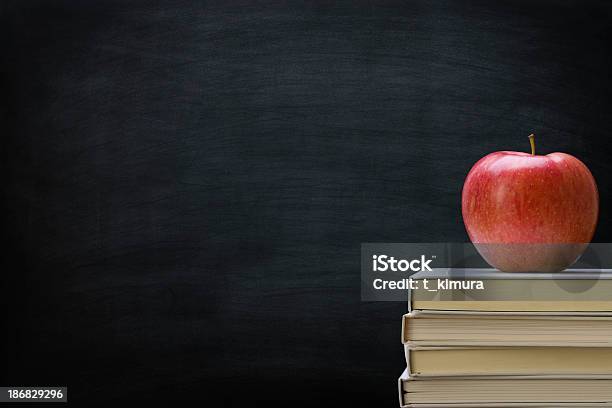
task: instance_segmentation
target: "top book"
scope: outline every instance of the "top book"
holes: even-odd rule
[[[449,268],[415,273],[411,277],[414,284],[409,296],[409,310],[435,310],[521,312],[587,312],[591,314],[599,312],[609,314],[612,310],[612,269],[572,269],[555,273],[507,273],[492,269],[477,269]]]

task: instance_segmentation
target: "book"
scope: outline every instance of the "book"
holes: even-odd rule
[[[520,375],[570,375],[574,376],[589,375],[612,375],[612,348],[570,347],[411,347],[406,344],[405,349],[409,374],[414,377],[451,376],[497,376]]]
[[[612,407],[612,270],[572,270],[556,273],[505,273],[490,269],[435,269],[411,275],[411,280],[417,283],[409,293],[409,313],[402,318],[402,341],[404,345],[407,368],[399,381],[401,406],[418,408],[441,407]]]
[[[537,346],[612,347],[612,313],[574,312],[557,313],[525,312],[486,312],[454,311],[421,311],[417,310],[403,316],[402,329],[402,343],[412,347],[433,346]]]
[[[471,269],[453,268],[451,269],[435,269],[431,271],[419,272],[411,276],[412,281],[417,281],[419,289],[409,291],[409,310],[505,311],[510,312],[530,311],[547,312],[612,312],[612,269],[595,270],[575,269],[554,273],[506,273],[491,269]],[[474,282],[482,282],[482,288],[477,285],[467,285]],[[427,279],[430,289],[426,290],[423,283]]]
[[[612,377],[594,375],[579,377],[557,376],[544,376],[532,377],[528,376],[500,377],[473,376],[469,377],[439,377],[423,379],[412,377],[405,370],[398,382],[401,408],[418,408],[451,407],[461,408],[474,407],[536,407],[540,408],[581,407],[612,407]]]

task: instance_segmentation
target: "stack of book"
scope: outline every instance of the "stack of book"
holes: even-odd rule
[[[419,288],[411,291],[409,313],[403,316],[402,339],[405,349],[407,368],[399,380],[400,406],[406,407],[612,407],[612,271],[597,271],[575,270],[552,274],[540,273],[506,273],[490,270],[445,269],[418,273],[412,276]],[[474,280],[482,283],[474,286]]]

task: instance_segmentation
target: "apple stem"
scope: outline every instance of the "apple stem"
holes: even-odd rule
[[[535,155],[535,135],[533,134],[531,134],[527,137],[529,137],[531,148],[531,154],[534,155]]]

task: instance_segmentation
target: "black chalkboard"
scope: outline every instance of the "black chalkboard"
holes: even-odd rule
[[[415,1],[286,2],[112,1],[48,1],[3,1],[0,7],[0,108],[2,150],[3,234],[8,241],[2,254],[4,346],[0,385],[68,385],[71,404],[180,400],[228,406],[307,404],[397,406],[396,381],[404,366],[399,332],[406,304],[360,302],[359,259],[360,242],[467,241],[460,213],[460,192],[465,174],[476,160],[494,150],[529,150],[527,134],[536,132],[539,152],[566,151],[585,161],[599,182],[602,210],[595,241],[612,241],[610,206],[612,8],[603,1]]]

